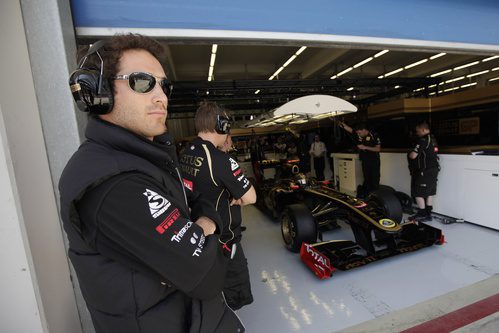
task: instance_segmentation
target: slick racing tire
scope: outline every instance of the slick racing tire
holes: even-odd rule
[[[293,204],[287,206],[281,214],[280,219],[282,236],[286,247],[290,252],[299,252],[303,242],[310,243],[314,243],[317,239],[317,226],[315,220],[306,206],[302,204]]]
[[[403,213],[402,205],[397,197],[392,191],[382,190],[375,191],[370,194],[367,200],[373,202],[381,209],[382,209],[387,217],[398,223],[400,223],[402,219]]]

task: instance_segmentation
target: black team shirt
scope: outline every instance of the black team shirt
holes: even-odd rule
[[[224,243],[228,242],[239,241],[241,237],[241,232],[240,228],[242,219],[241,214],[241,207],[238,205],[230,206],[232,199],[239,199],[251,188],[251,184],[234,158],[216,148],[211,142],[196,138],[180,157],[180,163],[184,186],[194,192],[198,192],[202,193],[204,197],[213,203],[223,222],[223,230],[221,233],[220,241]]]

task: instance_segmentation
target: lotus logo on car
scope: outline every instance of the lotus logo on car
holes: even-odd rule
[[[378,223],[384,227],[388,228],[392,228],[396,226],[396,224],[393,220],[389,219],[381,219]]]

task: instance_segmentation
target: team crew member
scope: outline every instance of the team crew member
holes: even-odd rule
[[[316,178],[320,181],[324,180],[325,156],[327,150],[325,144],[320,139],[320,135],[315,135],[314,140],[310,147],[309,153],[313,157],[314,165],[314,169],[316,173]]]
[[[364,180],[363,187],[365,194],[369,193],[378,189],[380,181],[380,158],[379,154],[381,147],[381,142],[378,136],[367,129],[366,124],[360,124],[355,127],[357,146],[359,153],[359,157],[361,161]],[[352,134],[354,130],[349,126],[343,122],[339,122],[339,126],[348,132]]]
[[[216,209],[223,221],[223,231],[219,240],[224,248],[231,253],[232,259],[229,263],[225,279],[224,292],[227,302],[232,309],[238,309],[245,305],[252,303],[253,299],[251,291],[247,261],[240,243],[241,237],[241,206],[256,203],[256,194],[255,190],[237,162],[231,156],[216,148],[223,146],[229,134],[230,126],[229,119],[224,111],[215,103],[203,102],[198,109],[195,116],[195,127],[198,132],[198,136],[180,159],[185,186],[196,192],[200,192],[206,195],[209,200],[215,204]]]
[[[416,133],[419,139],[409,154],[409,158],[414,161],[413,174],[414,179],[413,184],[414,188],[413,191],[418,207],[418,212],[409,218],[419,220],[431,220],[431,214],[433,207],[433,198],[436,194],[437,183],[437,179],[440,167],[439,168],[438,148],[437,141],[430,132],[428,123],[422,122],[416,126]]]
[[[163,67],[159,61],[163,56],[161,45],[152,39],[138,35],[121,35],[113,37],[105,43],[99,41],[92,46],[70,79],[71,90],[79,108],[90,113],[85,135],[87,139],[69,161],[64,170],[59,184],[63,224],[69,239],[69,256],[77,274],[81,289],[97,333],[110,332],[130,333],[197,332],[239,332],[244,330],[238,318],[223,300],[222,283],[228,259],[219,243],[217,228],[221,230],[221,221],[213,206],[200,195],[195,195],[183,187],[174,146],[165,135],[169,86]]]

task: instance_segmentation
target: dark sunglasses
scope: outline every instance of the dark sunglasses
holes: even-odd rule
[[[130,74],[118,75],[113,78],[116,80],[128,80],[129,87],[134,91],[140,93],[147,93],[153,90],[157,82],[158,82],[166,96],[170,98],[173,88],[170,81],[166,78],[156,77],[149,73],[143,72],[134,72]]]

